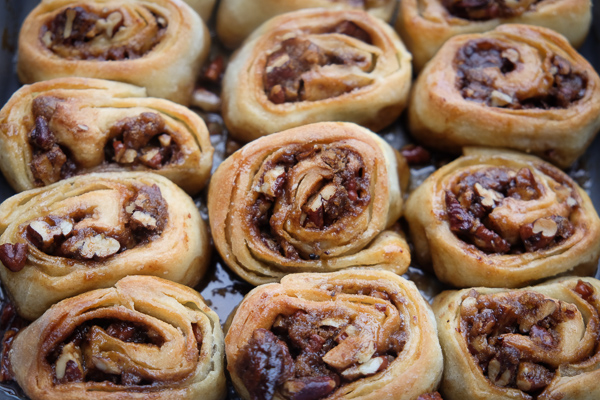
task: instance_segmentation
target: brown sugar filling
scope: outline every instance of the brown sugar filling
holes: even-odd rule
[[[256,329],[250,340],[242,349],[236,365],[236,370],[250,394],[253,400],[263,399],[270,400],[277,393],[289,400],[316,400],[327,396],[346,384],[374,375],[386,369],[396,358],[404,348],[407,338],[403,320],[396,332],[388,338],[383,348],[376,348],[359,363],[354,360],[345,362],[335,355],[337,346],[342,346],[344,342],[357,339],[361,333],[361,326],[356,320],[331,312],[307,312],[299,310],[290,315],[279,315],[270,329]],[[386,308],[403,302],[397,293],[392,294],[369,288],[348,291],[342,288],[343,293],[374,297],[385,301],[389,304],[377,303],[373,305],[378,312],[385,313]]]
[[[577,307],[559,300],[555,300],[538,293],[528,291],[483,295],[473,289],[463,300],[460,310],[461,320],[460,330],[467,341],[469,351],[481,369],[483,375],[495,385],[508,388],[518,389],[535,398],[551,383],[557,372],[558,366],[549,364],[535,351],[550,352],[559,347],[562,339],[558,327],[561,323],[573,319],[578,312]],[[595,290],[590,284],[580,280],[573,290],[587,302]],[[522,340],[512,338],[524,338],[532,343],[531,347],[518,345]],[[572,360],[573,364],[579,362],[593,355],[585,355],[580,359]]]
[[[105,163],[117,163],[123,166],[135,167],[140,165],[153,169],[160,169],[167,165],[178,162],[183,155],[178,144],[174,139],[174,133],[167,127],[163,118],[158,113],[145,112],[135,117],[124,118],[113,125],[107,134],[110,138],[105,147]],[[32,159],[29,165],[35,181],[36,186],[45,186],[75,175],[81,171],[72,157],[68,148],[60,144],[49,126],[58,105],[63,100],[52,96],[37,96],[32,103],[32,112],[35,123],[33,128],[28,134],[28,141],[32,150]]]
[[[40,39],[44,46],[54,53],[63,58],[77,60],[115,61],[140,58],[149,52],[160,42],[166,31],[167,27],[166,19],[146,9],[136,17],[143,20],[144,26],[125,42],[110,44],[121,29],[129,29],[124,25],[125,19],[121,12],[106,9],[101,11],[94,10],[86,5],[66,8],[43,26],[40,32]]]
[[[451,231],[464,241],[487,253],[506,254],[517,254],[548,249],[563,242],[573,235],[575,229],[569,219],[569,215],[552,214],[537,219],[530,223],[520,226],[518,233],[511,237],[503,233],[492,213],[509,198],[525,201],[533,201],[541,197],[540,189],[530,169],[526,167],[517,170],[501,167],[491,167],[471,173],[465,173],[459,177],[453,187],[445,192],[446,209]],[[557,201],[564,202],[567,209],[571,211],[579,206],[573,188],[559,176],[552,176],[556,180]]]
[[[48,255],[84,261],[100,261],[127,250],[147,243],[159,237],[164,229],[168,220],[167,205],[158,187],[154,185],[140,187],[129,191],[125,194],[128,198],[122,211],[125,222],[123,226],[107,230],[88,225],[86,219],[93,217],[93,210],[77,212],[67,216],[49,216],[30,222],[24,229],[23,236],[29,243]]]
[[[306,162],[318,165],[326,179],[308,198],[307,202],[302,207],[301,225],[306,229],[322,231],[348,215],[356,216],[363,212],[371,200],[369,189],[370,177],[367,173],[361,156],[349,149],[337,148],[326,145],[294,145],[278,156],[268,161],[260,178],[256,192],[256,199],[250,211],[250,223],[256,234],[270,250],[283,256],[294,260],[305,259],[315,260],[320,256],[316,254],[302,254],[273,229],[272,224],[273,213],[278,204],[290,201],[292,189],[288,183],[288,178],[297,164]]]
[[[177,162],[182,156],[179,145],[172,139],[174,135],[165,124],[164,120],[158,113],[144,112],[138,116],[123,119],[110,128],[109,135],[112,139],[107,144],[105,148],[105,159],[124,165],[135,166],[140,164],[152,169],[159,169],[169,164]]]
[[[55,385],[72,383],[101,382],[111,383],[116,385],[132,387],[139,386],[153,386],[170,382],[154,379],[150,376],[155,374],[146,374],[143,369],[126,363],[122,363],[108,352],[103,353],[102,360],[95,358],[106,344],[107,336],[125,343],[134,343],[140,345],[161,347],[164,343],[164,339],[160,333],[142,323],[110,318],[89,320],[78,326],[65,340],[49,351],[45,359],[52,370],[52,377]],[[193,323],[192,328],[198,349],[202,347],[202,333],[199,326]],[[113,368],[112,363],[118,363],[118,368]]]
[[[370,84],[370,79],[356,72],[361,71],[369,72],[373,69],[375,61],[370,53],[339,44],[334,48],[326,48],[319,46],[319,42],[299,37],[294,37],[285,40],[279,45],[279,49],[270,54],[267,59],[263,81],[265,92],[271,102],[278,104],[303,101],[316,101],[339,96],[353,90]],[[350,36],[366,43],[371,43],[371,36],[356,24],[350,21],[344,21],[334,26],[315,33],[335,33]],[[342,66],[347,69],[342,79],[335,79],[325,71],[331,66]],[[350,70],[353,66],[358,70]]]
[[[484,104],[488,106],[515,109],[558,109],[567,108],[585,96],[588,80],[587,73],[576,68],[564,58],[556,54],[547,54],[548,60],[542,64],[546,78],[551,84],[544,88],[540,88],[533,94],[504,93],[501,85],[497,85],[490,71],[504,75],[518,72],[518,64],[522,62],[519,51],[515,48],[507,47],[492,40],[482,39],[469,41],[459,49],[454,61],[457,76],[456,81],[457,87],[463,97],[467,100]]]
[[[442,0],[442,3],[451,15],[459,18],[476,21],[484,21],[499,18],[510,18],[519,16],[527,11],[534,10],[537,3],[544,0],[523,0],[519,1],[503,0]]]

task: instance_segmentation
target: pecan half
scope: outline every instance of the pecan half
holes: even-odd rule
[[[0,260],[4,266],[13,272],[17,272],[22,270],[26,264],[27,258],[28,248],[28,244],[24,243],[17,243],[15,244],[5,243],[0,246]]]

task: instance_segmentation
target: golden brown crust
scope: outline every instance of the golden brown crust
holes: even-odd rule
[[[170,0],[129,0],[125,1],[103,0],[44,0],[30,13],[23,23],[19,38],[19,54],[17,70],[21,82],[29,83],[61,77],[78,76],[116,80],[145,87],[150,96],[166,98],[181,104],[188,104],[199,69],[209,50],[210,40],[207,28],[197,14],[186,3]]]
[[[411,133],[419,141],[434,148],[458,152],[461,147],[475,145],[510,148],[533,153],[566,168],[586,150],[600,128],[600,78],[591,65],[569,45],[565,38],[548,29],[523,25],[503,25],[490,32],[482,34],[463,35],[450,39],[423,71],[417,80],[410,102],[409,123]]]
[[[58,303],[32,324],[21,332],[14,341],[10,354],[11,366],[17,381],[32,400],[43,399],[198,399],[219,400],[225,398],[226,385],[223,367],[223,336],[217,314],[210,309],[199,294],[190,288],[162,279],[146,276],[129,276],[116,283],[114,287],[88,292]]]
[[[405,216],[409,224],[417,258],[422,265],[432,265],[438,278],[444,282],[460,287],[485,285],[489,287],[518,287],[561,274],[592,275],[596,269],[600,252],[600,220],[588,195],[563,172],[538,158],[517,153],[492,149],[487,150],[470,148],[464,156],[438,170],[410,195],[406,205]]]
[[[329,379],[338,383],[321,397],[329,399],[384,399],[411,400],[422,394],[436,389],[442,373],[442,358],[437,339],[434,317],[429,306],[412,283],[388,271],[356,269],[326,274],[295,274],[284,277],[279,284],[262,285],[247,295],[236,312],[226,338],[226,351],[229,371],[235,388],[243,398],[283,399],[285,390],[292,393],[300,387],[296,383],[300,381],[305,385]],[[246,384],[252,385],[256,380],[248,380],[256,372],[252,366],[246,368],[248,356],[251,360],[254,356],[252,344],[260,343],[260,334],[271,339],[271,351],[266,353],[270,365],[283,364],[289,375],[274,386],[274,390],[267,393],[249,389]],[[377,372],[369,366],[383,357],[387,359]],[[284,356],[288,345],[295,345],[293,359]],[[311,371],[308,378],[304,364],[306,358],[310,359]],[[349,373],[358,367],[363,371],[357,375]],[[320,343],[323,339],[322,348],[314,347],[314,343]]]
[[[483,33],[494,29],[502,24],[523,24],[539,26],[549,28],[565,36],[573,46],[578,47],[582,45],[590,29],[592,16],[591,11],[591,2],[587,0],[552,0],[530,1],[524,2],[527,8],[519,10],[512,16],[498,16],[493,18],[469,19],[454,15],[444,6],[444,0],[408,0],[400,2],[399,14],[396,23],[396,29],[413,55],[415,70],[420,71],[450,37],[464,34]],[[517,8],[522,7],[521,3],[515,3]],[[497,2],[487,2],[487,4],[493,5]],[[453,3],[451,0],[445,2]],[[509,3],[499,3],[505,5]]]
[[[109,287],[121,278],[130,274],[153,275],[191,286],[197,284],[204,273],[210,258],[208,232],[192,199],[168,179],[155,174],[145,173],[123,172],[95,174],[71,178],[43,188],[26,191],[5,201],[0,208],[2,235],[0,239],[4,253],[19,242],[27,246],[26,258],[21,266],[15,268],[10,252],[2,258],[4,265],[0,265],[0,276],[20,315],[29,320],[37,318],[49,307],[61,299],[101,287]]]
[[[356,266],[375,266],[402,274],[410,264],[410,256],[405,240],[397,233],[388,229],[400,218],[402,199],[399,172],[406,171],[406,162],[386,142],[368,130],[349,123],[318,123],[285,131],[251,142],[222,163],[212,177],[208,200],[209,216],[214,241],[225,262],[239,275],[254,285],[277,281],[286,274],[297,272],[329,272]]]
[[[74,162],[74,168],[63,172],[76,175],[92,172],[106,172],[122,170],[155,172],[171,179],[190,194],[196,194],[203,188],[209,178],[214,150],[210,142],[208,130],[202,119],[198,115],[183,107],[166,100],[146,97],[145,90],[131,85],[103,80],[80,78],[60,78],[25,86],[17,91],[0,112],[0,165],[7,180],[17,192],[54,182],[52,171],[42,171],[35,169],[48,151],[40,147],[36,140],[41,141],[41,146],[54,147],[43,142],[40,132],[35,132],[39,124],[46,125],[59,152],[66,155],[65,163],[56,167],[59,172]],[[132,133],[132,129],[137,129],[137,136]],[[134,153],[130,160],[128,151]]]
[[[229,48],[236,48],[257,28],[266,21],[278,15],[307,8],[321,8],[333,10],[348,10],[357,9],[366,11],[372,15],[388,22],[391,20],[395,5],[394,0],[361,0],[357,1],[349,0],[261,0],[250,2],[242,0],[224,0],[220,2],[217,17],[217,32],[220,40]]]
[[[600,331],[599,304],[600,282],[592,278],[563,278],[540,285],[516,290],[480,288],[444,292],[434,299],[433,306],[438,325],[440,342],[444,353],[444,375],[440,391],[447,400],[455,400],[467,398],[476,400],[493,399],[557,399],[590,400],[600,396],[597,387],[599,355],[598,350],[598,335]]]
[[[239,140],[247,142],[265,135],[310,123],[324,121],[343,121],[354,122],[376,131],[392,123],[400,114],[405,106],[411,81],[411,56],[389,25],[363,11],[313,9],[293,12],[273,18],[256,30],[230,61],[223,82],[223,117],[230,132]]]

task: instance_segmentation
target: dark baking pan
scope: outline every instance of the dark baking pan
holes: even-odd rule
[[[34,0],[0,0],[0,29],[2,36],[0,51],[0,106],[4,105],[9,98],[20,86],[15,71],[15,64],[19,29],[27,14],[40,1]],[[239,279],[224,265],[218,256],[214,251],[212,265],[203,282],[195,288],[199,291],[224,322],[234,307],[238,305],[251,286]],[[600,137],[598,137],[584,156],[567,171],[591,196],[596,208],[600,210],[600,156]],[[600,71],[600,24],[595,24],[580,52],[589,60],[596,70]],[[443,287],[435,278],[412,267],[406,277],[413,280],[428,299],[437,294]],[[410,137],[404,133],[401,120],[383,132],[382,136],[396,148],[411,142]],[[215,148],[215,167],[222,161],[231,145],[224,130],[221,135],[212,135],[211,139]],[[0,384],[0,399],[22,399],[26,398],[15,384]],[[0,174],[0,202],[11,196],[15,193]],[[413,177],[420,179],[433,171],[432,167],[411,170]],[[196,198],[196,202],[202,214],[206,219],[205,192]],[[600,5],[595,4],[593,11],[595,21],[600,21]],[[217,114],[205,116],[214,124],[222,122]],[[230,384],[228,399],[238,399]],[[5,297],[0,290],[0,301]]]

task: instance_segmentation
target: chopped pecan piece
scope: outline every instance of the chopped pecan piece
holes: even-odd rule
[[[60,383],[73,382],[79,382],[83,381],[83,377],[84,375],[81,349],[71,342],[63,347],[62,352],[55,365],[55,370],[56,378]]]
[[[14,380],[11,369],[11,366],[9,354],[12,346],[12,343],[18,331],[17,329],[9,329],[5,331],[2,340],[2,349],[0,363],[0,382],[6,382]]]
[[[205,70],[203,74],[204,78],[217,84],[221,79],[225,68],[224,61],[223,57],[219,55],[212,60],[208,65]]]
[[[341,374],[343,378],[351,380],[359,378],[363,376],[370,376],[374,374],[387,368],[389,362],[386,357],[375,357],[362,364],[352,367],[345,370]]]
[[[561,216],[553,216],[540,218],[532,223],[525,225],[520,228],[520,235],[527,251],[534,251],[546,249],[553,245],[561,242],[572,236],[574,229],[569,220]]]
[[[35,178],[43,183],[43,185],[48,185],[59,181],[63,176],[63,166],[65,166],[67,162],[67,157],[58,145],[53,145],[49,151],[35,155],[31,161],[30,166],[32,173]]]
[[[130,225],[134,231],[144,235],[150,232],[153,234],[160,234],[165,227],[167,214],[167,205],[158,186],[154,185],[141,187],[126,210],[131,216]]]
[[[293,379],[286,381],[283,385],[283,392],[285,396],[291,400],[316,400],[325,397],[335,390],[337,385],[336,380],[328,376],[321,376],[319,377],[305,377],[297,379]]]
[[[46,151],[50,151],[53,147],[55,143],[55,138],[54,134],[50,130],[48,124],[47,119],[42,116],[37,116],[35,120],[35,126],[33,130],[29,133],[29,143],[36,148]]]
[[[529,168],[521,168],[518,172],[515,178],[515,186],[510,188],[507,193],[507,196],[527,201],[539,198],[539,193],[536,187],[534,176]]]
[[[28,246],[26,243],[17,243],[15,244],[5,243],[0,246],[0,260],[4,266],[13,272],[17,272],[23,269],[25,265],[27,260]]]
[[[257,188],[257,191],[263,193],[270,198],[273,199],[280,196],[282,192],[286,179],[286,174],[285,167],[281,165],[277,165],[277,166],[265,172],[262,178],[263,182],[261,186]]]
[[[276,388],[281,385],[293,375],[294,368],[294,364],[286,344],[280,340],[271,332],[265,329],[257,329],[248,343],[241,351],[241,355],[236,367],[239,375],[253,400],[272,399],[274,395]]]
[[[425,164],[431,161],[431,154],[424,148],[420,146],[412,145],[408,145],[401,148],[401,153],[407,161],[409,165],[414,165]]]
[[[63,255],[78,259],[89,260],[94,259],[101,260],[116,254],[121,248],[119,241],[102,233],[97,233],[92,229],[86,228],[79,231],[74,235],[61,244],[60,250]]]
[[[593,286],[587,282],[586,282],[582,280],[578,280],[577,284],[574,290],[577,293],[585,300],[587,300],[594,295],[595,291]]]
[[[524,362],[519,365],[516,380],[516,384],[519,389],[526,392],[533,392],[544,388],[550,384],[554,376],[552,372],[538,364],[528,362]]]
[[[449,219],[450,223],[450,229],[455,233],[468,233],[472,228],[474,224],[474,220],[472,216],[466,211],[462,207],[454,195],[451,191],[445,191],[445,200]]]
[[[162,116],[157,113],[145,112],[135,117],[128,117],[116,123],[109,131],[109,136],[113,138],[106,144],[105,155],[108,160],[113,160],[121,164],[136,164],[140,163],[152,169],[158,169],[175,160],[179,153],[179,147],[170,133]]]

